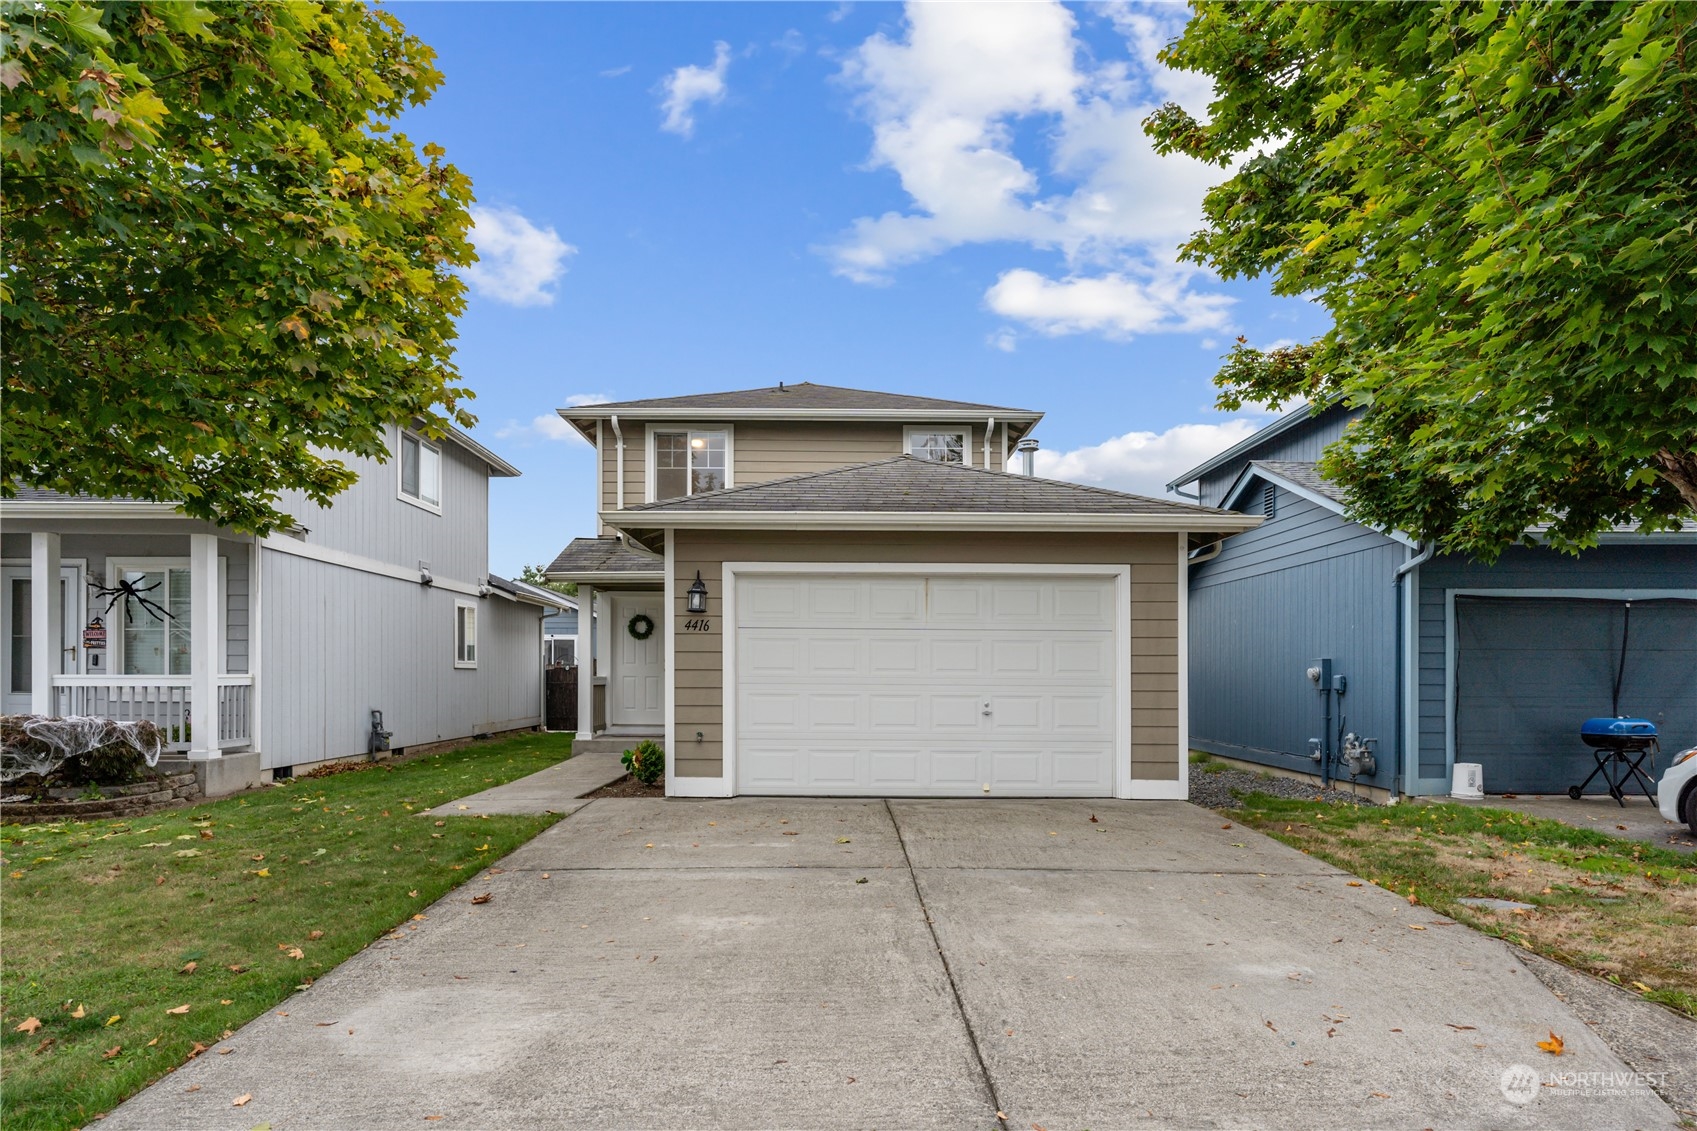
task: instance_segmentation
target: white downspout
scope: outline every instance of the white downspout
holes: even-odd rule
[[[988,418],[985,430],[983,448],[983,468],[987,470],[991,469],[991,439],[995,428],[996,418],[992,416]]]
[[[617,414],[612,414],[610,420],[615,435],[616,443],[616,492],[615,509],[623,510],[625,491],[624,485],[625,469],[625,446],[619,421]]]

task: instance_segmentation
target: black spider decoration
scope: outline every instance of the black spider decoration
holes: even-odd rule
[[[90,583],[97,597],[110,597],[105,611],[108,615],[120,600],[124,601],[126,624],[134,622],[129,601],[133,598],[157,618],[163,620],[173,619],[168,611],[143,595],[159,588],[161,582],[155,582],[152,586],[140,587],[128,579],[120,579],[115,586],[107,586]]]

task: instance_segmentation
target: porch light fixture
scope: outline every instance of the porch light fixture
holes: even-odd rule
[[[706,612],[706,603],[708,595],[708,590],[703,581],[699,569],[695,581],[687,591],[686,598],[687,611],[691,614],[701,614]]]

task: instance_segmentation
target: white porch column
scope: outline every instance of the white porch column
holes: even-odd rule
[[[592,586],[580,583],[578,587],[579,610],[578,625],[578,642],[575,650],[577,664],[578,728],[575,737],[586,740],[594,735],[593,700],[595,665],[594,647],[595,605],[596,592]]]
[[[31,711],[36,715],[57,715],[53,677],[61,673],[63,637],[63,603],[60,598],[61,536],[57,533],[33,532],[31,536]]]
[[[187,756],[191,759],[210,759],[221,756],[218,740],[217,677],[221,650],[219,631],[221,620],[218,607],[218,540],[215,534],[190,534],[190,564],[191,586],[190,622],[191,687],[190,710],[191,746]]]

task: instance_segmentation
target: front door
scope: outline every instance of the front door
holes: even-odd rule
[[[0,685],[6,714],[31,712],[32,668],[32,579],[27,565],[6,565],[0,572],[0,638],[5,642],[0,654]],[[81,592],[80,567],[65,564],[61,569],[60,595],[63,606],[63,638],[57,675],[78,671],[78,643],[81,627]]]
[[[617,595],[612,599],[613,621],[611,628],[611,671],[608,683],[608,725],[662,725],[664,720],[663,679],[663,598],[660,593]],[[633,620],[638,633],[648,628],[638,617],[644,617],[652,628],[642,640],[633,635]]]

